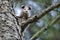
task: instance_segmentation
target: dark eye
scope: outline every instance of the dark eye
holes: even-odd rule
[[[31,7],[29,7],[29,10],[31,10]]]
[[[23,5],[20,7],[24,9],[26,7]]]

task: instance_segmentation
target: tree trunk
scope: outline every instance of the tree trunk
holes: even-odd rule
[[[13,0],[0,0],[0,40],[21,40],[21,27],[18,25],[16,17],[12,14],[14,14],[13,5]]]

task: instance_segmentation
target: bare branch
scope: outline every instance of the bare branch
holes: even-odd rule
[[[55,24],[59,19],[60,21],[60,15],[56,17],[57,18],[53,20],[50,25]]]
[[[32,36],[30,40],[32,40],[36,38],[37,36],[45,31],[47,30],[45,29],[48,29],[51,25],[55,24],[59,19],[60,21],[60,15],[55,18],[57,19],[52,20],[52,21],[49,25],[44,27],[35,34]]]

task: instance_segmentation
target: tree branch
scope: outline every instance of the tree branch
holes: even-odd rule
[[[60,21],[60,15],[55,18],[57,19],[52,20],[52,21],[49,25],[44,27],[35,34],[32,36],[30,40],[32,40],[36,38],[37,36],[45,31],[47,30],[45,29],[48,29],[51,25],[55,24],[59,19]]]
[[[42,18],[43,16],[47,14],[52,10],[55,8],[59,7],[60,5],[60,3],[56,3],[52,5],[47,8],[40,13],[36,15],[33,16],[23,23],[24,24],[20,26],[23,27],[24,27],[31,23],[38,21],[38,19]]]

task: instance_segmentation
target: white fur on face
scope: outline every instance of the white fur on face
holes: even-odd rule
[[[31,15],[31,9],[30,11],[28,6],[25,6],[25,7],[22,11],[26,13],[28,13],[28,17],[32,16]]]
[[[22,16],[21,15],[22,12],[27,13],[28,13],[28,17],[32,16],[31,15],[31,9],[30,11],[28,6],[26,6],[23,8],[24,9],[17,7],[14,9],[16,14],[14,15],[18,16]]]
[[[23,12],[28,13],[29,9],[26,5],[23,9]]]

